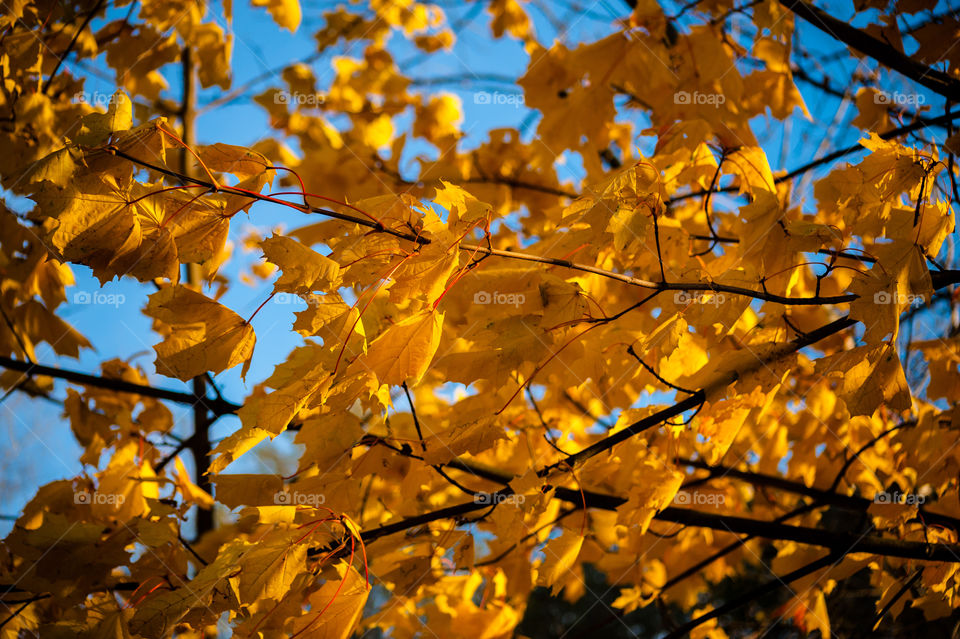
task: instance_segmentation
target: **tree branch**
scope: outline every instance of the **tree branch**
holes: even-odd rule
[[[460,242],[458,248],[462,251],[474,254],[487,255],[564,267],[573,270],[589,273],[638,287],[661,291],[694,291],[728,293],[786,305],[824,305],[849,303],[859,298],[854,294],[835,296],[817,296],[805,298],[792,298],[746,288],[712,282],[656,282],[602,269],[591,265],[580,264],[564,259],[541,256],[514,251],[496,249],[486,246]],[[421,235],[386,227],[381,222],[320,208],[296,204],[269,196],[236,189],[223,185],[216,185],[206,181],[181,174],[134,157],[113,146],[108,146],[107,151],[141,166],[185,182],[207,187],[212,192],[223,192],[255,200],[285,205],[301,211],[315,213],[369,228],[421,245],[432,244],[431,240]]]
[[[58,56],[58,60],[53,70],[41,89],[41,93],[46,94],[49,88],[56,76],[61,66],[73,49],[82,33],[87,27],[94,17],[103,7],[105,0],[99,0],[94,7],[85,17],[84,21],[74,35],[64,52]]]
[[[860,143],[833,152],[774,178],[774,183],[778,184],[799,176],[822,165],[827,164],[847,155],[865,149]],[[879,139],[890,140],[927,127],[948,123],[960,118],[960,108],[937,117],[911,123],[878,135]],[[664,202],[668,205],[692,198],[708,195],[708,190],[700,190],[671,197]],[[712,193],[724,193],[735,192],[739,188],[732,186],[715,189]]]
[[[23,603],[18,608],[2,621],[0,621],[0,629],[23,612],[28,606],[37,601],[52,597],[48,594],[42,594],[40,595],[36,595],[28,599],[21,602],[10,602],[13,603]]]
[[[712,466],[701,460],[677,459],[678,464],[708,471],[711,475],[707,478],[729,477],[758,486],[765,486],[813,498],[820,503],[834,505],[852,510],[865,511],[875,502],[866,498],[837,493],[832,490],[819,489],[782,477],[755,472],[745,471],[723,466]],[[946,515],[935,513],[919,507],[918,511],[924,522],[950,527],[960,532],[960,519]]]
[[[780,0],[781,4],[792,11],[796,15],[830,36],[873,59],[954,102],[960,101],[960,81],[938,70],[933,69],[906,56],[887,44],[841,20],[835,18],[804,0]]]
[[[773,579],[745,593],[731,601],[687,622],[666,635],[664,639],[677,639],[681,637],[688,636],[693,629],[709,620],[716,618],[752,601],[773,590],[785,587],[789,584],[837,562],[842,559],[843,553],[830,552],[825,556],[795,570],[781,577],[777,576]]]
[[[180,116],[183,132],[183,144],[180,150],[180,167],[185,177],[193,177],[195,171],[190,159],[191,148],[195,145],[196,92],[196,70],[191,45],[185,45],[182,52],[181,61],[183,86]],[[212,487],[208,472],[210,461],[211,446],[209,436],[209,429],[216,417],[211,418],[208,406],[204,401],[196,401],[193,406],[193,435],[187,440],[195,466],[195,482],[201,490],[210,493]],[[214,509],[198,508],[196,522],[197,540],[214,528]],[[187,284],[201,289],[204,284],[199,264],[185,264]],[[197,375],[191,382],[194,396],[198,398],[207,397],[207,375]]]
[[[695,510],[669,507],[656,514],[653,519],[737,534],[746,534],[769,539],[791,541],[826,548],[841,554],[867,552],[884,556],[956,563],[960,562],[960,544],[931,543],[890,539],[874,535],[855,534],[765,521],[736,516],[700,512]],[[360,536],[365,543],[445,519],[459,519],[470,513],[489,507],[490,503],[499,503],[515,493],[508,486],[492,494],[489,503],[467,502],[406,518],[363,531]],[[554,494],[560,500],[605,510],[614,510],[627,501],[618,497],[571,489],[557,488]],[[332,548],[315,548],[307,552],[311,557],[329,553]]]
[[[29,363],[0,355],[0,366],[30,375],[40,375],[61,379],[82,385],[118,392],[136,394],[193,406],[198,400],[197,396],[191,393],[158,388],[151,386],[59,368]],[[217,399],[200,398],[218,415],[233,413],[239,410],[240,406],[229,401]]]

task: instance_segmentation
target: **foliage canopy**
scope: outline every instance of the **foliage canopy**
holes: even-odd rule
[[[785,617],[801,631],[830,636],[829,597],[849,579],[865,579],[879,628],[914,607],[929,619],[951,616],[960,604],[959,337],[950,313],[958,272],[952,269],[960,110],[959,12],[931,0],[869,0],[825,11],[803,0],[634,1],[606,21],[604,35],[570,45],[538,36],[535,1],[495,0],[448,8],[406,0],[380,0],[325,11],[313,57],[289,63],[253,101],[269,115],[270,135],[248,148],[197,138],[197,95],[217,95],[209,109],[247,94],[232,81],[232,7],[185,0],[14,1],[0,18],[0,186],[0,360],[3,389],[61,403],[88,473],[43,485],[16,520],[0,551],[3,637],[343,637],[378,628],[385,636],[512,637],[537,586],[574,602],[587,592],[585,565],[617,588],[612,619],[659,607],[668,636],[726,637],[725,614],[785,585],[783,603],[751,618],[757,632]],[[520,42],[530,61],[512,93],[476,91],[477,106],[512,95],[538,117],[468,144],[469,119],[459,98],[408,72],[395,56],[397,40],[427,59],[451,54],[475,6],[490,19],[485,38]],[[142,283],[141,311],[154,322],[155,368],[109,358],[96,373],[76,371],[65,361],[96,345],[62,319],[78,267],[106,283],[122,277]],[[235,402],[220,395],[216,375],[239,366],[245,378],[258,350],[255,322],[223,303],[237,239],[265,259],[242,279],[272,286],[259,292],[263,304],[296,300],[288,326],[303,342]],[[235,461],[278,436],[299,444],[294,475],[236,473]],[[852,121],[822,121],[807,107],[796,82],[857,110]],[[299,0],[253,0],[284,30],[303,28]],[[301,214],[302,225],[239,237],[241,218],[265,224],[278,206]],[[829,48],[858,71],[845,83],[818,72],[810,47]],[[84,102],[85,72],[113,72],[117,91],[103,105]],[[790,126],[816,131],[825,144],[806,164],[793,161]],[[760,569],[758,589],[719,596],[717,583]],[[196,433],[174,440],[172,404],[193,409]],[[211,447],[210,424],[234,414],[236,431]],[[852,147],[832,146],[838,126],[860,132]],[[781,162],[763,128],[785,132]],[[48,344],[60,361],[37,361],[40,343]],[[319,81],[314,63],[322,57],[330,66]]]

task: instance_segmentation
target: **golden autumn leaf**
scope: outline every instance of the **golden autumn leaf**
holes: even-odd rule
[[[420,379],[428,368],[437,350],[443,323],[443,313],[432,310],[427,310],[411,316],[389,327],[380,335],[370,343],[368,352],[358,361],[373,372],[381,384],[399,385],[409,380],[416,381]]]
[[[244,362],[243,375],[248,368],[256,339],[252,327],[233,311],[202,295],[182,286],[171,286],[152,294],[144,313],[169,327],[169,333],[164,341],[155,346],[158,373],[187,380],[208,371],[217,373]]]
[[[480,4],[393,0],[303,6],[299,0],[255,0],[248,7],[183,0],[58,3],[12,0],[0,17],[0,408],[12,428],[3,455],[0,569],[3,637],[341,639],[358,636],[494,639],[619,633],[704,639],[771,634],[938,636],[960,620],[960,351],[955,210],[960,176],[960,20],[948,2],[855,0],[852,13],[831,3],[646,0],[597,4],[494,0]]]
[[[545,558],[543,562],[538,568],[537,585],[551,587],[551,591],[555,593],[557,582],[566,577],[568,572],[572,569],[581,550],[584,540],[583,536],[574,531],[564,530],[561,535],[547,542],[543,549]]]
[[[361,616],[369,594],[369,588],[362,574],[351,565],[341,562],[336,565],[329,579],[310,598],[311,612],[295,620],[293,626],[296,632],[309,632],[309,636],[325,639],[346,639],[352,635]]]
[[[216,455],[209,467],[209,472],[215,474],[220,472],[238,458],[264,440],[273,435],[270,431],[255,427],[244,427],[220,441],[216,447],[211,451],[211,455]]]
[[[92,113],[84,117],[80,131],[74,141],[80,145],[92,146],[105,142],[113,133],[127,131],[132,127],[132,104],[128,96],[122,91],[118,90],[110,98],[108,109],[106,114]]]
[[[243,554],[238,589],[238,594],[242,599],[253,600],[261,598],[281,599],[286,594],[295,578],[301,573],[306,571],[306,563],[307,547],[297,541],[304,536],[302,532],[292,530],[268,539],[262,539]]]
[[[755,192],[761,190],[775,192],[773,177],[767,157],[763,150],[758,147],[744,147],[731,154],[728,161],[733,165],[741,176],[740,187],[741,192]]]
[[[282,275],[274,285],[274,291],[301,294],[307,294],[317,290],[326,290],[336,285],[339,281],[339,265],[325,256],[319,254],[293,239],[284,236],[274,235],[260,243],[266,258],[281,269]]]
[[[254,0],[254,6],[262,6],[266,7],[275,22],[280,26],[291,31],[296,31],[301,21],[301,9],[298,0]]]
[[[134,633],[153,639],[165,636],[170,631],[195,607],[207,608],[220,589],[232,587],[227,577],[238,571],[237,561],[242,555],[245,549],[241,544],[231,544],[219,553],[215,561],[205,566],[188,582],[177,588],[159,591],[139,604],[134,615],[130,620],[130,630]]]
[[[184,500],[197,505],[202,508],[212,508],[214,503],[213,497],[208,493],[198,486],[191,480],[190,475],[179,456],[175,460],[177,486]]]
[[[427,450],[423,457],[430,463],[441,464],[450,461],[453,457],[467,453],[477,453],[489,449],[496,440],[506,437],[503,430],[492,417],[457,425],[448,430],[424,439]]]
[[[527,38],[532,27],[531,22],[526,12],[517,0],[495,0],[489,5],[488,10],[494,18],[490,26],[495,37],[499,38],[503,36],[505,32],[509,32],[511,36],[521,39]]]
[[[911,404],[911,397],[897,353],[888,343],[875,346],[865,345],[846,352],[820,359],[817,363],[817,372],[828,379],[834,379],[839,381],[838,395],[843,398],[851,415],[871,415],[879,406],[884,405],[896,410],[908,410]]]

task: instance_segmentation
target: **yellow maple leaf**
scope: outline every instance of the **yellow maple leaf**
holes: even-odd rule
[[[274,283],[274,292],[285,292],[299,294],[306,294],[319,290],[325,291],[336,288],[340,279],[340,269],[339,264],[291,238],[275,234],[271,237],[263,240],[260,244],[266,258],[281,269],[283,275]]]
[[[894,410],[905,410],[911,407],[911,394],[896,349],[887,343],[876,345],[865,345],[817,360],[815,372],[838,382],[837,392],[844,400],[851,415],[872,415],[879,406],[884,405]]]
[[[365,578],[352,565],[341,561],[336,567],[336,573],[319,589],[310,596],[311,611],[295,620],[293,626],[294,634],[301,633],[312,638],[323,639],[346,639],[352,635],[363,613],[369,592]]]
[[[408,380],[418,381],[427,370],[439,344],[444,314],[433,310],[424,310],[401,321],[388,328],[370,344],[367,354],[361,358],[362,364],[372,370],[381,384],[399,385]]]
[[[253,6],[265,6],[270,14],[278,25],[291,31],[295,32],[300,23],[302,14],[300,5],[298,0],[253,0]]]
[[[175,480],[178,488],[185,502],[195,504],[202,508],[208,509],[212,508],[214,501],[213,497],[207,492],[201,488],[190,479],[190,474],[187,470],[180,457],[178,455],[175,459]]]
[[[493,17],[491,28],[495,38],[500,38],[507,32],[513,37],[519,39],[526,39],[532,35],[532,28],[530,19],[526,12],[517,0],[494,0],[488,4],[487,9]]]
[[[76,143],[87,146],[93,146],[103,143],[115,132],[128,131],[132,125],[132,103],[127,95],[122,90],[117,90],[111,97],[107,113],[91,113],[83,118],[80,133],[74,138]]]
[[[753,193],[759,190],[763,190],[775,193],[776,191],[770,166],[766,154],[760,147],[748,146],[739,149],[728,156],[727,163],[735,167],[739,180],[741,193],[748,192]]]
[[[574,565],[580,553],[584,539],[581,533],[564,529],[561,535],[552,539],[546,543],[543,549],[545,558],[542,564],[537,568],[537,585],[551,587],[551,592],[555,593],[557,584],[561,579],[565,578]]]
[[[166,324],[169,328],[169,333],[164,341],[154,347],[157,354],[156,364],[158,373],[178,378],[185,381],[207,372],[219,373],[243,362],[244,366],[241,374],[245,376],[252,356],[256,338],[252,327],[235,312],[208,298],[183,286],[178,285],[165,288],[151,295],[143,313]]]

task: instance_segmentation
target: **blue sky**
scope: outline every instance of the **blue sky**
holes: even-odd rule
[[[403,38],[394,37],[389,48],[405,73],[418,79],[461,75],[466,82],[421,87],[422,93],[451,92],[461,97],[467,134],[465,147],[481,144],[490,128],[520,125],[531,112],[514,104],[485,105],[474,102],[476,90],[520,94],[518,87],[475,79],[490,74],[519,77],[529,60],[521,45],[513,40],[491,40],[488,15],[478,3],[449,4],[451,21],[472,17],[451,53],[424,57]],[[16,515],[41,483],[81,474],[80,452],[58,407],[15,395],[5,402],[3,430],[8,445],[0,478],[4,485],[0,514]],[[78,285],[67,294],[82,291],[124,296],[124,303],[115,306],[73,305],[60,309],[60,315],[90,339],[97,351],[84,351],[79,361],[57,358],[44,343],[36,350],[39,362],[95,373],[101,361],[116,357],[131,360],[152,374],[156,336],[140,310],[153,289],[128,279],[101,285],[84,266],[72,266]],[[849,125],[857,110],[798,82],[816,124],[794,120],[790,129],[771,119],[759,117],[754,128],[775,168],[793,168],[823,153],[855,143],[861,134]],[[285,64],[308,56],[316,49],[313,34],[324,23],[316,4],[304,7],[304,22],[294,36],[277,28],[264,10],[239,3],[234,4],[234,87]],[[252,320],[258,343],[246,384],[239,378],[239,367],[216,377],[227,399],[239,401],[302,341],[291,329],[295,311],[306,307],[270,302]],[[265,232],[276,226],[290,228],[314,221],[280,206],[256,204],[248,215],[235,218],[231,231],[236,257],[224,271],[235,283],[221,301],[244,317],[249,317],[270,293],[269,284],[254,287],[238,282],[236,277],[260,259],[259,253],[243,253],[241,240],[253,227]],[[549,3],[553,16],[534,9],[530,12],[542,41],[561,39],[570,46],[581,41],[593,41],[611,32],[610,22],[601,18],[627,15],[629,9],[619,0],[581,3],[589,10],[576,12],[572,1]],[[204,113],[197,122],[199,142],[247,145],[271,134],[265,112],[248,98],[272,86],[284,86],[278,75],[257,85],[250,93],[232,103]],[[841,50],[841,46],[807,24],[797,22],[801,41],[820,55]],[[360,56],[361,48],[355,45],[352,51],[337,46],[312,65],[321,89],[332,80],[331,60],[334,55]],[[111,94],[113,85],[71,62],[66,65],[75,74],[89,77],[85,91]],[[848,59],[823,64],[836,86],[845,85],[853,69]],[[249,456],[230,467],[230,472],[277,470]],[[189,412],[171,405],[178,420],[175,432],[184,436],[192,430]],[[581,178],[577,158],[567,157],[560,175],[574,183]],[[236,418],[226,417],[211,432],[214,439],[227,435],[238,426]],[[819,4],[844,20],[853,14],[850,2]],[[181,382],[151,374],[155,385],[176,389],[186,388]],[[622,116],[637,123],[637,132],[646,127],[645,115],[634,110]],[[167,77],[172,88],[180,87],[179,66],[171,65]],[[222,95],[219,89],[201,91],[200,107]],[[836,120],[827,148],[821,149],[825,125]],[[926,102],[942,112],[942,101],[923,91]],[[410,145],[409,156],[430,151],[423,143]],[[638,137],[635,144],[642,150],[650,149],[654,139]],[[109,20],[127,12],[125,7],[110,12]],[[333,10],[335,3],[321,3],[322,10]],[[862,25],[870,14],[859,16],[855,24]],[[56,395],[62,396],[64,385],[58,382]],[[171,90],[168,97],[176,100],[178,91]],[[279,451],[289,450],[289,446],[279,442]],[[532,125],[525,135],[536,135]],[[94,29],[105,22],[96,19]]]

